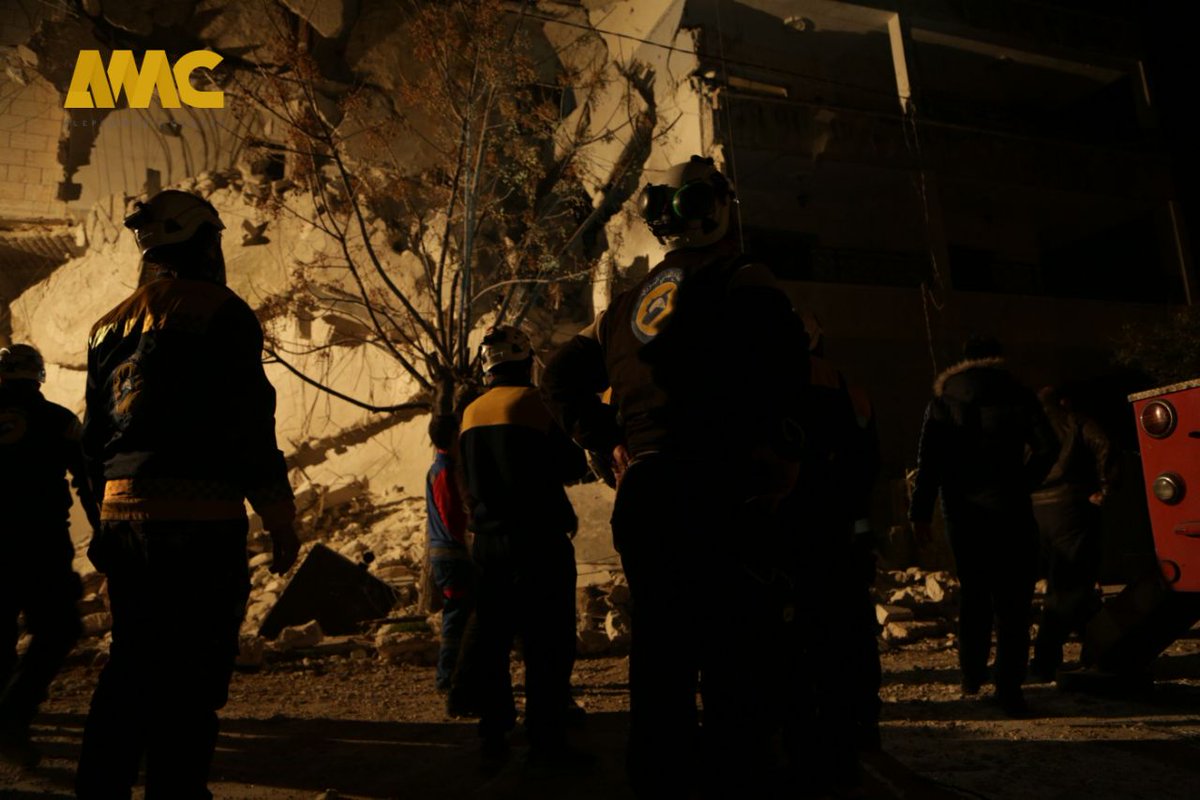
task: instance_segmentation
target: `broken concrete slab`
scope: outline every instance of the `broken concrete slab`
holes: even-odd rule
[[[433,665],[436,661],[440,645],[436,637],[429,630],[408,630],[405,625],[389,624],[382,627],[376,635],[375,646],[380,658],[393,663],[404,663],[422,665]]]
[[[350,4],[344,0],[280,0],[284,5],[299,17],[305,21],[321,36],[332,39],[340,36],[347,28]]]
[[[879,624],[886,626],[892,623],[902,621],[914,620],[914,613],[912,609],[895,605],[876,604],[876,617]]]
[[[369,573],[365,569],[319,543],[314,546],[266,617],[259,631],[260,635],[272,640],[286,627],[317,620],[326,634],[345,635],[359,632],[363,621],[386,617],[396,601],[395,589]]]
[[[896,621],[887,623],[884,628],[883,635],[889,642],[900,644],[908,643],[940,635],[944,629],[943,625],[937,621],[923,621],[911,620],[902,622]]]

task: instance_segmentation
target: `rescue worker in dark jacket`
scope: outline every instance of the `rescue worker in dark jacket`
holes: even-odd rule
[[[146,760],[146,797],[178,800],[212,797],[205,786],[219,731],[216,711],[225,705],[248,591],[246,498],[261,517],[274,545],[273,572],[284,573],[295,561],[299,544],[292,527],[295,511],[283,456],[275,443],[275,395],[262,366],[263,331],[249,306],[226,287],[219,218],[212,205],[190,193],[166,190],[137,205],[124,224],[134,231],[142,256],[141,286],[93,326],[88,348],[87,409],[83,440],[94,487],[103,487],[102,526],[88,552],[93,564],[107,576],[114,625],[111,658],[100,676],[86,724],[77,780],[79,798],[128,799],[144,753]]]
[[[796,477],[800,434],[793,414],[808,372],[803,326],[766,268],[741,256],[729,224],[734,188],[708,158],[695,157],[668,170],[664,183],[647,186],[642,195],[642,217],[670,252],[636,286],[618,296],[610,306],[552,357],[541,382],[556,414],[578,443],[612,464],[620,477],[612,520],[613,535],[632,594],[631,725],[627,766],[632,787],[640,797],[688,797],[690,792],[753,792],[769,771],[768,759],[773,678],[762,670],[779,669],[780,659],[747,656],[764,638],[779,638],[783,614],[773,586],[776,505],[790,490]],[[704,754],[695,698],[698,686],[704,693]],[[612,405],[599,397],[611,387]]]
[[[1036,580],[1038,537],[1029,494],[1042,482],[1058,455],[1058,441],[1034,393],[1017,382],[1006,368],[999,342],[974,336],[963,347],[964,360],[942,373],[934,384],[934,396],[926,410],[918,451],[918,467],[909,514],[918,539],[928,541],[934,501],[941,492],[943,515],[961,586],[961,608],[959,626],[959,660],[964,694],[975,694],[986,680],[993,616],[997,639],[995,670],[996,696],[1005,712],[1016,717],[1028,713],[1021,687],[1028,663],[1033,587]]]
[[[514,635],[520,635],[526,671],[525,727],[530,741],[529,764],[558,767],[586,767],[589,758],[566,745],[571,683],[575,654],[575,560],[572,540],[578,523],[563,484],[581,479],[587,469],[583,453],[558,427],[532,383],[533,352],[528,337],[516,327],[504,326],[487,331],[480,348],[487,390],[464,409],[459,445],[469,524],[474,534],[472,556],[478,570],[475,640],[464,643],[455,690],[462,681],[477,700],[485,757],[502,756],[506,749],[506,735],[516,720],[509,665]]]
[[[1095,591],[1099,578],[1101,555],[1101,508],[1109,492],[1114,470],[1109,439],[1096,422],[1071,410],[1066,400],[1051,386],[1038,393],[1045,412],[1061,443],[1058,458],[1040,487],[1033,494],[1033,509],[1041,534],[1043,563],[1047,571],[1047,591],[1030,671],[1042,680],[1053,681],[1061,664],[1063,644],[1072,631],[1080,632],[1100,605]]]
[[[52,681],[81,632],[77,602],[81,592],[80,580],[71,567],[75,552],[69,530],[70,491],[65,477],[69,473],[84,511],[93,528],[98,527],[99,512],[87,478],[81,446],[81,427],[74,413],[45,399],[38,388],[45,379],[44,361],[36,349],[26,344],[15,344],[0,350],[0,503],[6,511],[0,526],[0,758],[22,767],[33,767],[40,757],[29,736],[31,722]],[[31,641],[23,657],[17,658],[18,616],[22,611]]]
[[[880,459],[871,403],[824,355],[824,335],[814,314],[801,313],[810,341],[810,383],[805,406],[805,447],[796,488],[784,505],[784,516],[793,532],[788,564],[797,586],[791,656],[794,666],[784,685],[790,708],[784,732],[794,783],[805,782],[818,793],[849,792],[862,783],[857,751],[880,749],[879,727],[881,668],[877,645],[878,625],[871,588],[876,572],[875,543],[870,522],[870,498]]]

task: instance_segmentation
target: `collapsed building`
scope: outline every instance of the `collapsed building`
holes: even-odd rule
[[[932,375],[951,361],[952,343],[973,326],[1001,335],[1030,383],[1064,382],[1107,370],[1106,343],[1097,335],[1129,320],[1159,320],[1169,306],[1190,303],[1194,284],[1185,224],[1166,155],[1155,145],[1157,122],[1140,43],[1121,17],[1025,3],[1013,14],[989,14],[982,4],[888,3],[788,0],[547,1],[506,7],[528,34],[536,68],[530,80],[559,105],[558,127],[584,133],[574,191],[583,207],[570,253],[587,271],[549,301],[529,302],[529,318],[547,347],[567,336],[663,253],[632,210],[636,188],[694,152],[714,155],[737,184],[742,235],[786,283],[797,305],[819,315],[831,358],[875,397],[886,478],[878,494],[874,524],[883,531],[903,519],[903,484]],[[423,478],[431,455],[424,428],[430,393],[377,336],[344,263],[379,258],[386,273],[416,298],[424,253],[381,204],[369,208],[361,233],[339,241],[318,224],[339,182],[309,176],[291,151],[286,123],[237,91],[286,61],[288,41],[314,63],[312,107],[345,144],[345,163],[367,180],[380,142],[368,135],[412,97],[402,79],[418,68],[408,5],[349,0],[169,0],[85,0],[68,6],[16,1],[0,26],[0,307],[0,337],[36,343],[48,361],[48,397],[81,411],[87,330],[136,284],[137,251],[121,222],[131,198],[169,186],[198,191],[221,211],[231,286],[259,312],[275,350],[267,370],[279,394],[278,426],[310,542],[325,541],[355,562],[372,553],[371,570],[400,588],[409,586],[423,546]],[[209,48],[225,58],[216,78],[232,100],[223,110],[161,108],[65,109],[63,100],[80,50],[156,49],[176,53]],[[606,588],[582,602],[591,651],[626,636],[607,532],[609,490],[590,483],[571,490],[581,516],[580,571]],[[430,164],[431,151],[416,134],[391,138],[395,159],[415,175]],[[258,565],[250,623],[261,623],[281,587]],[[483,299],[469,337],[492,313]]]

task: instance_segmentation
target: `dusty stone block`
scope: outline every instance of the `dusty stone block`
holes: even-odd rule
[[[287,627],[280,632],[275,644],[276,649],[283,651],[314,647],[321,643],[323,636],[319,623],[314,620],[303,625]]]
[[[914,620],[914,614],[912,609],[894,605],[876,604],[876,617],[879,624],[887,626],[894,622]]]
[[[899,644],[908,643],[935,636],[940,635],[943,629],[941,623],[934,621],[919,621],[912,620],[901,622],[890,622],[886,624],[883,632],[884,638],[891,642]]]
[[[957,584],[947,572],[934,572],[927,575],[925,581],[925,591],[928,598],[933,602],[940,603],[952,599]]]

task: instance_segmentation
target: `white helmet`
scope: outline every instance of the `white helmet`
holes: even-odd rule
[[[204,224],[209,224],[219,231],[225,229],[215,208],[208,202],[195,194],[178,190],[163,190],[147,201],[137,201],[133,210],[124,220],[124,226],[134,231],[139,249],[144,256],[157,247],[188,242]]]
[[[44,384],[46,376],[44,359],[38,350],[31,345],[17,343],[5,348],[0,349],[0,379],[16,379],[33,380]]]
[[[495,367],[503,363],[524,361],[532,358],[533,352],[529,337],[517,327],[505,325],[491,328],[486,332],[480,346],[480,355],[485,373],[491,372]]]
[[[710,245],[724,238],[729,228],[731,206],[735,196],[731,182],[715,167],[713,159],[694,155],[688,162],[673,166],[666,173],[666,184],[649,184],[643,189],[640,200],[641,215],[659,241],[673,249],[701,247]]]

